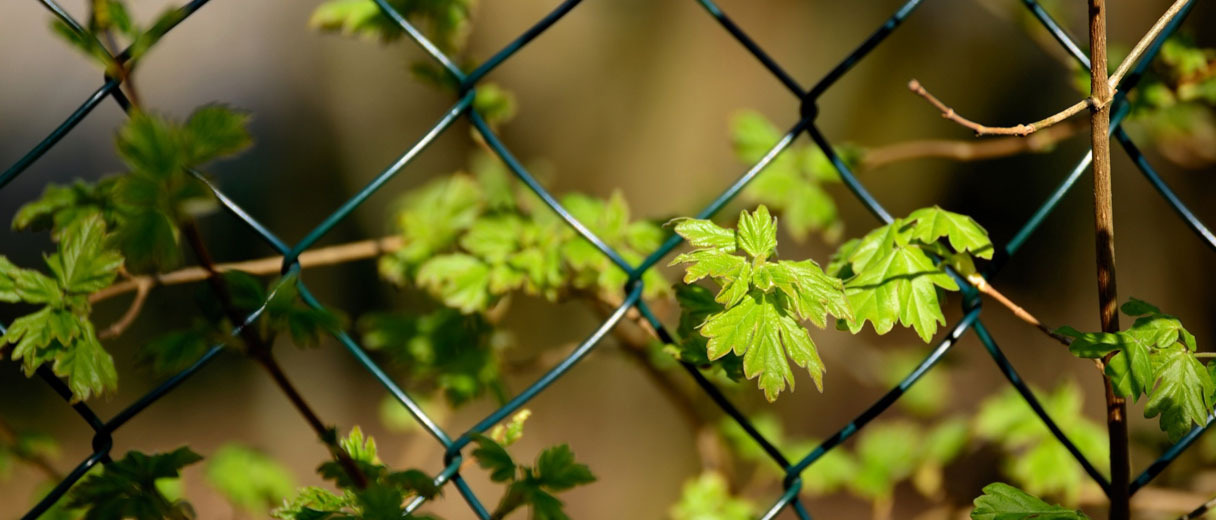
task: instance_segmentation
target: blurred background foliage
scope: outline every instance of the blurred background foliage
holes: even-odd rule
[[[587,1],[487,78],[500,88],[483,90],[478,106],[516,117],[498,128],[506,143],[554,193],[628,199],[628,216],[659,221],[697,211],[757,158],[747,138],[795,123],[799,103],[694,2]],[[453,102],[448,93],[416,78],[437,77],[408,42],[334,36],[309,29],[318,0],[293,3],[212,1],[144,57],[137,76],[144,103],[179,120],[204,103],[220,102],[251,112],[254,148],[211,169],[224,191],[288,242],[296,241],[422,135]],[[974,162],[928,159],[875,163],[874,154],[890,145],[925,139],[973,139],[905,88],[913,76],[976,121],[1010,124],[1033,120],[1073,102],[1086,87],[1070,61],[1014,0],[925,3],[902,28],[821,99],[818,123],[894,215],[935,204],[976,218],[999,244],[1005,242],[1089,147],[1084,131],[1031,154]],[[824,517],[950,515],[936,504],[967,504],[988,481],[1052,472],[1030,491],[1082,506],[1096,496],[1059,447],[1016,400],[977,340],[969,336],[889,414],[809,470],[804,477],[810,511]],[[717,471],[704,471],[701,437],[611,336],[598,351],[530,405],[528,432],[512,449],[522,461],[555,444],[568,443],[599,480],[562,495],[573,518],[695,518],[706,507],[745,517],[778,496],[781,475],[727,420],[722,435],[739,453]],[[313,470],[325,452],[275,387],[243,357],[227,355],[123,428],[113,450],[169,451],[185,443],[208,461],[185,469],[181,486],[201,518],[258,517],[296,484],[320,484]],[[1174,189],[1206,223],[1216,222],[1216,209],[1205,203],[1216,188],[1216,87],[1212,32],[1216,9],[1201,2],[1159,60],[1156,79],[1145,84],[1127,127]],[[1120,294],[1155,302],[1187,324],[1203,346],[1216,335],[1213,252],[1197,241],[1117,148],[1113,151]],[[768,405],[748,381],[731,393],[790,456],[801,456],[904,375],[924,349],[912,330],[883,336],[824,332],[815,336],[828,370],[822,395],[802,373],[797,392]],[[98,70],[48,30],[49,17],[35,1],[0,4],[0,35],[16,51],[1,55],[0,158],[9,164],[55,125],[101,80]],[[994,282],[1005,294],[1051,323],[1096,330],[1091,201],[1084,180]],[[356,423],[377,439],[381,459],[395,467],[440,471],[443,450],[384,400],[384,391],[328,338],[316,350],[278,349],[282,362],[320,414],[346,431]],[[840,240],[856,237],[878,224],[828,171],[804,135],[723,217],[762,200],[782,212],[782,256],[826,261]],[[811,84],[889,16],[900,2],[722,1],[721,6],[802,83]],[[16,362],[2,362],[0,416],[13,432],[0,456],[0,516],[15,516],[42,487],[39,469],[12,462],[17,451],[42,454],[62,473],[89,451],[87,429],[42,382],[21,377]],[[1008,355],[1092,461],[1105,459],[1100,386],[1091,368],[992,305],[984,319]],[[583,305],[550,302],[541,289],[532,297],[515,297],[485,349],[504,358],[500,392],[519,391],[598,324],[599,314]],[[112,147],[123,114],[106,102],[38,163],[0,193],[0,212],[6,220],[50,183],[89,179],[124,170]],[[485,170],[462,120],[321,242],[321,247],[394,233],[398,195],[455,172]],[[390,309],[409,316],[429,309],[424,299],[380,279],[384,264],[370,260],[307,271],[304,275],[318,297],[364,329]],[[191,326],[195,286],[157,288],[139,321],[120,340],[106,343],[123,376],[118,394],[92,403],[106,417],[159,381],[155,372],[137,363],[141,346],[170,327]],[[555,0],[480,1],[468,32],[436,22],[444,48],[462,47],[471,64],[487,57],[558,4]],[[241,224],[213,213],[201,223],[219,262],[271,255]],[[1208,496],[1216,491],[1216,442],[1209,442],[1174,465],[1157,483]],[[496,407],[496,399],[448,394],[428,397],[425,408],[452,430],[462,430]],[[1110,30],[1111,49],[1129,48],[1168,2],[1154,1],[1114,6]],[[2,254],[29,266],[52,247],[46,234],[5,231]],[[1154,422],[1132,412],[1133,467],[1143,467],[1165,446]],[[239,490],[208,483],[235,458],[260,467]],[[1085,35],[1083,5],[1059,1],[1046,5],[1076,35]],[[427,509],[451,519],[468,514],[453,492]],[[130,1],[135,18],[153,20],[166,2]],[[95,321],[108,323],[126,309],[121,299],[97,307]],[[409,326],[439,332],[453,316],[430,314]],[[471,486],[497,496],[487,476],[472,471]],[[407,388],[429,375],[397,368]],[[957,295],[942,305],[950,322],[960,316]],[[684,373],[667,370],[678,386],[691,385]],[[669,306],[662,317],[675,325],[678,310]],[[287,468],[257,464],[267,455]]]

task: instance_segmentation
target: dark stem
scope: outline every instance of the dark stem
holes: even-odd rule
[[[247,353],[264,368],[317,435],[321,439],[352,482],[360,489],[367,487],[367,478],[347,453],[338,444],[333,430],[325,425],[288,378],[272,355],[269,342],[263,339],[254,327],[243,327],[240,331],[240,335],[247,345]],[[193,219],[188,219],[182,225],[182,229],[201,266],[208,272],[207,280],[219,300],[222,307],[234,327],[240,326],[246,318],[240,310],[235,306],[227,283],[216,267]]]
[[[1090,119],[1093,156],[1095,222],[1097,277],[1101,325],[1104,332],[1113,333],[1119,330],[1117,300],[1109,141],[1110,103],[1112,92],[1107,76],[1106,13],[1105,0],[1089,0],[1090,55],[1091,59],[1091,99],[1095,100]],[[1113,520],[1128,520],[1130,516],[1130,477],[1129,446],[1125,400],[1115,394],[1110,379],[1104,376],[1110,451],[1111,503],[1109,518]],[[1103,362],[1110,362],[1109,354]]]

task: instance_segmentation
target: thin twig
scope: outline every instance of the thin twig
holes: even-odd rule
[[[996,289],[983,277],[978,274],[970,274],[966,279],[981,292],[991,297],[1011,311],[1017,317],[1023,321],[1037,328],[1048,336],[1066,346],[1070,345],[1071,341],[1068,337],[1057,334],[1053,330],[1023,308],[1012,301]]]
[[[930,93],[915,78],[908,83],[909,89],[924,98],[942,112],[943,117],[974,131],[979,135],[1002,135],[1025,136],[1064,121],[1088,108],[1095,112],[1104,109],[1111,100],[1114,92],[1122,78],[1169,23],[1181,10],[1188,0],[1176,0],[1140,39],[1131,52],[1121,63],[1114,74],[1107,78],[1105,69],[1102,70],[1102,82],[1111,95],[1098,98],[1091,94],[1089,98],[1080,101],[1059,112],[1033,123],[1016,125],[1011,127],[991,126],[978,123],[962,116]],[[1092,60],[1097,62],[1097,57],[1091,49]]]
[[[299,261],[302,268],[330,265],[371,258],[400,248],[403,244],[400,236],[394,235],[371,240],[360,241],[306,251],[299,256]],[[155,285],[174,285],[202,281],[208,278],[208,271],[202,267],[189,267],[163,274],[136,276],[103,289],[90,295],[89,301],[95,303],[118,295],[137,290],[141,283],[151,282]],[[220,273],[238,270],[257,275],[277,274],[281,271],[283,257],[275,256],[240,262],[214,264],[214,268]]]
[[[1073,136],[1088,125],[1081,121],[1070,121],[1065,124],[1053,126],[1025,138],[1017,137],[1004,137],[987,140],[917,140],[876,147],[866,151],[861,163],[861,170],[873,170],[892,163],[925,158],[943,158],[963,162],[1000,158],[1026,153],[1040,153],[1052,150],[1057,143]]]
[[[113,323],[106,329],[99,333],[99,338],[104,339],[110,339],[115,338],[122,334],[134,321],[138,316],[145,302],[150,291],[155,284],[155,281],[149,277],[141,277],[134,281],[136,288],[136,294],[128,308],[121,318]]]
[[[1216,498],[1208,500],[1189,513],[1181,517],[1180,520],[1197,520],[1204,517],[1210,510],[1216,509]]]
[[[1057,113],[1035,122],[1027,124],[1020,124],[1011,127],[989,126],[968,119],[958,114],[951,108],[926,90],[917,80],[913,79],[908,84],[908,89],[924,98],[942,112],[942,117],[974,131],[977,136],[994,135],[1019,136],[1025,136],[1064,121],[1088,108],[1101,108],[1089,99],[1082,100]]]
[[[1120,81],[1145,51],[1170,22],[1179,13],[1189,0],[1176,0],[1155,23],[1145,35],[1137,43],[1130,53],[1123,60],[1113,75],[1109,77],[1108,84],[1112,91],[1116,90]]]

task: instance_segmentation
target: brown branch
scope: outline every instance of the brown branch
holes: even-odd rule
[[[1025,136],[1064,121],[1088,108],[1095,112],[1106,109],[1119,82],[1137,60],[1171,20],[1178,15],[1187,0],[1176,0],[1140,39],[1131,52],[1121,63],[1115,73],[1108,78],[1105,67],[1101,70],[1100,86],[1091,85],[1091,96],[1074,104],[1063,110],[1036,122],[1008,127],[984,125],[957,114],[954,110],[927,91],[916,79],[911,80],[908,85],[909,89],[922,97],[942,112],[943,117],[974,131],[978,135],[1000,135]],[[1105,52],[1105,28],[1103,19],[1103,33],[1102,66],[1106,67]],[[1093,40],[1093,21],[1096,17],[1092,15],[1094,2],[1091,2],[1091,44]],[[1098,57],[1091,46],[1091,61],[1098,62]],[[1099,81],[1096,74],[1091,74],[1093,81]],[[1095,92],[1106,93],[1099,97]]]
[[[1113,87],[1108,81],[1106,27],[1107,9],[1105,0],[1089,0],[1090,57],[1091,98],[1096,101],[1090,116],[1093,165],[1093,182],[1098,296],[1102,331],[1113,334],[1118,331],[1116,275],[1109,133],[1110,113],[1109,101],[1113,95]],[[1125,399],[1115,393],[1110,377],[1103,375],[1107,412],[1110,466],[1110,506],[1109,519],[1114,520],[1128,520],[1130,516],[1130,454]],[[1102,360],[1108,364],[1115,351]]]
[[[399,249],[403,243],[401,237],[393,235],[371,240],[360,241],[307,251],[298,256],[301,267],[306,268],[329,265],[370,258]],[[163,274],[136,276],[91,294],[88,301],[95,303],[125,293],[138,290],[140,284],[150,282],[154,285],[172,285],[196,282],[206,280],[209,275],[208,270],[203,267],[190,267]],[[220,273],[237,270],[257,275],[278,274],[281,269],[283,257],[275,256],[252,260],[229,263],[214,264],[214,269]]]
[[[989,296],[1008,309],[1017,317],[1023,321],[1037,328],[1048,336],[1066,346],[1070,345],[1071,341],[1068,337],[1057,334],[1053,330],[1023,308],[1012,301],[996,289],[982,276],[978,274],[971,274],[966,277],[967,281],[977,288],[980,292]]]
[[[17,449],[18,441],[18,437],[15,431],[0,417],[0,443],[14,447],[9,451],[19,459],[36,467],[46,475],[48,479],[55,481],[59,481],[63,480],[63,475],[44,457],[40,454]]]
[[[1122,61],[1115,72],[1107,82],[1113,94],[1119,83],[1144,52],[1171,21],[1179,13],[1189,0],[1176,0],[1157,20],[1147,33],[1139,40],[1133,49]]]
[[[1001,158],[1026,153],[1042,153],[1052,150],[1056,144],[1073,136],[1088,125],[1078,120],[1050,127],[1024,138],[1018,137],[1004,137],[978,141],[974,140],[917,140],[898,143],[873,148],[865,152],[861,162],[861,170],[872,170],[897,162],[927,158],[943,158],[962,162]]]
[[[1080,101],[1057,113],[1035,122],[1027,124],[1020,124],[1011,127],[989,126],[981,124],[966,118],[958,114],[951,108],[926,90],[917,80],[913,79],[908,84],[908,88],[913,92],[922,97],[942,112],[942,117],[974,131],[977,136],[992,135],[1019,136],[1026,136],[1037,131],[1061,122],[1083,111],[1088,107],[1097,107],[1096,103],[1092,103],[1090,99]]]
[[[143,306],[150,291],[155,284],[155,281],[149,277],[142,277],[134,281],[136,290],[136,294],[126,312],[116,321],[106,329],[99,333],[99,338],[104,339],[110,339],[115,338],[122,334],[134,321],[138,316]]]

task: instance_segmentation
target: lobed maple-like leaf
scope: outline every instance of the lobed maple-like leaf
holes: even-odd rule
[[[685,310],[705,317],[696,327],[704,338],[707,358],[713,362],[732,354],[741,358],[744,376],[757,382],[768,400],[773,401],[787,385],[792,389],[795,381],[790,362],[806,369],[821,392],[825,368],[807,329],[799,321],[806,320],[824,328],[829,314],[842,319],[850,319],[853,315],[846,300],[843,283],[837,278],[828,275],[812,260],[797,261],[775,260],[777,222],[763,205],[753,211],[740,214],[738,230],[726,229],[706,220],[680,219],[675,221],[675,231],[697,248],[674,258],[671,264],[687,264],[684,281],[689,284],[705,278],[713,279],[720,288],[714,300],[721,305],[721,309],[710,309],[700,304]],[[690,290],[677,293],[691,295]]]

